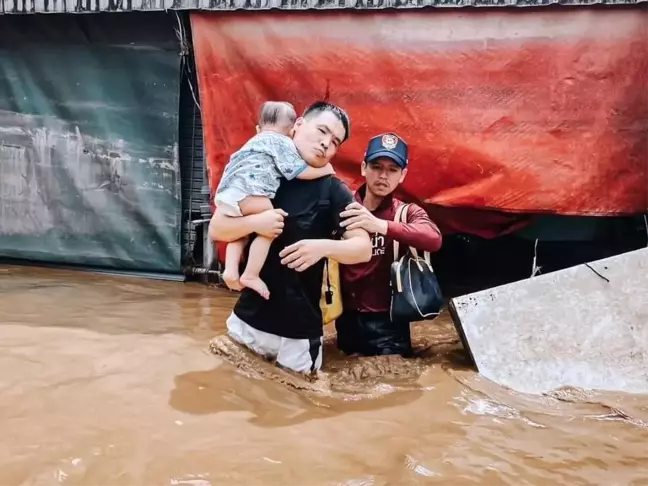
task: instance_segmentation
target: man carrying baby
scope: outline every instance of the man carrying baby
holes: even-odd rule
[[[269,300],[249,288],[244,288],[227,322],[229,336],[249,349],[291,370],[307,374],[316,372],[322,366],[322,315],[319,305],[321,295],[324,259],[328,258],[344,265],[370,261],[372,249],[369,234],[363,229],[344,229],[340,227],[340,213],[354,200],[351,191],[337,178],[331,175],[310,180],[295,179],[282,182],[273,200],[273,210],[236,218],[226,216],[217,208],[210,225],[209,233],[212,240],[232,242],[252,233],[278,235],[272,242],[260,275],[270,288]],[[350,135],[349,118],[343,110],[329,102],[317,102],[308,107],[295,123],[292,137],[300,155],[312,167],[325,167]]]
[[[294,143],[289,136],[297,117],[293,106],[286,102],[269,101],[262,105],[257,126],[257,134],[245,143],[241,149],[232,155],[225,169],[215,195],[215,203],[226,216],[238,217],[261,213],[274,208],[271,201],[275,195],[282,179],[291,180],[295,178],[308,180],[326,176],[334,173],[330,162],[322,167],[312,167],[299,155]],[[239,277],[239,264],[247,241],[247,237],[231,243],[227,246],[223,279],[229,288],[238,290],[245,286],[255,291],[265,298],[269,299],[269,290],[259,275],[265,261],[272,240],[262,235],[256,235],[250,247],[249,256],[244,273]]]

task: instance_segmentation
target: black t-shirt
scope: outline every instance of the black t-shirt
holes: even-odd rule
[[[286,247],[303,239],[339,239],[342,233],[339,214],[354,199],[351,190],[338,179],[332,176],[311,180],[295,179],[283,182],[273,201],[274,206],[288,212],[282,234],[273,241],[260,275],[270,290],[270,299],[266,300],[254,291],[244,289],[234,308],[234,313],[243,321],[256,329],[287,338],[298,339],[317,338],[323,334],[321,310],[319,306],[324,263],[323,259],[303,272],[297,272],[282,264],[278,253]]]

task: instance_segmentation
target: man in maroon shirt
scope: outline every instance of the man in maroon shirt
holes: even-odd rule
[[[345,220],[340,224],[347,229],[361,228],[370,233],[372,240],[372,257],[369,262],[352,265],[340,265],[340,271],[344,312],[335,322],[338,346],[346,354],[379,355],[394,354],[411,355],[410,322],[392,322],[389,314],[391,298],[390,269],[393,260],[393,241],[399,241],[401,248],[410,246],[422,251],[437,252],[441,247],[442,237],[438,228],[430,219],[424,209],[412,203],[407,210],[407,223],[398,223],[394,221],[397,208],[405,203],[391,196],[407,174],[408,152],[407,144],[396,134],[388,133],[370,139],[361,168],[365,181],[355,194],[355,200],[340,215]]]

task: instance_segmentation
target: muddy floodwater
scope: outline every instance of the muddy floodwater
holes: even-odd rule
[[[234,302],[233,294],[205,286],[0,265],[0,485],[181,485],[354,486],[385,485],[648,485],[648,397],[565,389],[543,396],[527,396],[502,388],[479,376],[466,362],[451,322],[445,314],[432,323],[413,326],[419,358],[344,358],[327,342],[323,377],[314,384],[291,376],[241,350],[224,337],[224,322]]]

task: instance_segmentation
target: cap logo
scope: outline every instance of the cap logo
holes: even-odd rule
[[[387,134],[382,136],[382,146],[388,150],[392,150],[397,146],[398,140],[396,136],[389,134]]]

